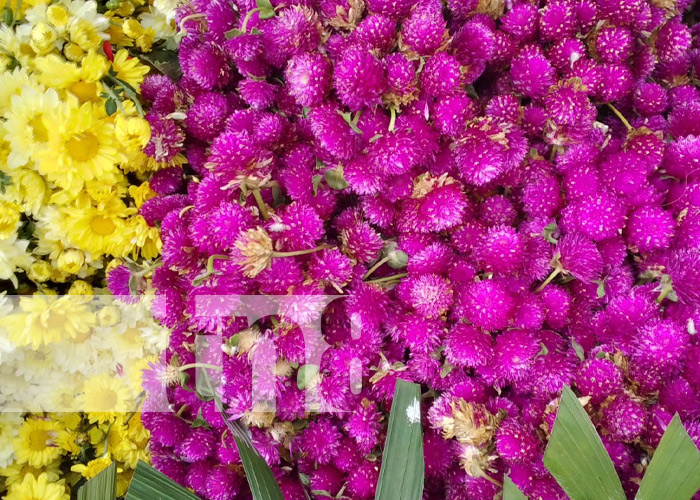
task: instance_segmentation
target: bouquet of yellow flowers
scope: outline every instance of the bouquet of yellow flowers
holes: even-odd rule
[[[117,461],[118,492],[123,495],[138,460],[148,460],[148,431],[143,428],[137,408],[141,395],[140,371],[167,345],[167,331],[150,321],[148,295],[127,303],[110,298],[104,283],[111,270],[124,264],[137,271],[145,288],[162,246],[158,228],[150,226],[138,212],[142,204],[154,195],[148,181],[152,174],[166,166],[143,154],[152,134],[138,99],[144,76],[157,65],[157,55],[176,48],[175,0],[58,0],[0,0],[0,283],[9,292],[0,295],[0,493],[9,500],[68,500],[72,488]]]

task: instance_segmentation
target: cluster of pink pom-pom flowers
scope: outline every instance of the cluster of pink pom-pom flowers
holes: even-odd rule
[[[195,336],[220,334],[224,340],[219,396],[227,417],[245,422],[257,449],[271,467],[286,499],[331,498],[373,499],[396,379],[421,383],[426,473],[425,499],[492,500],[506,472],[530,499],[550,500],[567,498],[541,463],[563,384],[572,386],[597,427],[631,499],[650,455],[673,414],[679,413],[691,436],[700,444],[700,254],[700,93],[694,84],[700,73],[700,38],[688,0],[560,0],[545,2],[478,0],[299,0],[288,2],[194,0],[181,9],[180,81],[150,76],[142,86],[153,134],[147,152],[161,162],[185,155],[189,163],[159,171],[150,184],[159,195],[143,204],[141,215],[162,229],[162,264],[152,280],[159,297],[157,317],[172,330],[167,360],[174,365],[195,364]],[[236,448],[214,401],[201,401],[187,380],[166,386],[174,412],[145,413],[155,467],[208,500],[250,499]],[[198,297],[254,295],[344,295],[329,305],[322,318],[323,340],[330,345],[312,371],[306,361],[299,306],[249,325],[239,318],[200,319],[195,312]],[[252,396],[254,354],[273,346],[274,374],[266,383],[275,413],[262,411]],[[110,283],[120,293],[128,283],[116,273]],[[303,392],[311,390],[317,405],[309,412]],[[148,383],[177,380],[155,374]]]

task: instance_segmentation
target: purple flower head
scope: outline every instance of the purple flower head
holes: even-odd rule
[[[573,205],[574,209],[574,221],[579,231],[586,236],[596,241],[616,236],[625,224],[625,213],[623,207],[621,207],[617,199],[605,192],[600,192],[578,201]]]
[[[215,88],[222,88],[228,83],[231,76],[231,69],[226,56],[222,49],[216,45],[212,44],[203,44],[192,50],[187,58],[183,67],[183,71],[184,75],[190,78],[204,90],[211,90]]]
[[[577,389],[584,396],[590,396],[593,403],[599,403],[611,396],[621,393],[623,389],[623,374],[621,369],[610,360],[602,358],[590,358],[580,367],[574,382]]]
[[[645,83],[636,86],[634,93],[634,107],[641,115],[649,116],[665,112],[668,106],[668,95],[666,89],[662,86],[656,83],[651,82]]]
[[[506,327],[513,311],[514,305],[514,300],[507,290],[504,282],[493,280],[484,280],[470,285],[465,289],[460,290],[456,297],[454,314],[465,317],[474,325],[487,330],[499,330]]]
[[[275,16],[270,35],[271,40],[276,50],[286,57],[302,54],[314,50],[320,42],[321,38],[320,33],[322,28],[315,10],[305,6],[293,5],[282,10]]]
[[[489,228],[488,230],[474,249],[473,254],[475,259],[479,262],[483,269],[494,272],[498,274],[509,274],[518,270],[523,262],[525,250],[524,244],[522,238],[512,227],[501,225]]]
[[[575,34],[577,21],[575,12],[573,11],[571,3],[563,1],[555,1],[547,4],[545,8],[540,12],[539,25],[539,37],[541,41],[555,41],[565,37],[569,37]]]
[[[423,90],[434,97],[440,97],[452,95],[457,92],[460,88],[461,71],[459,62],[455,57],[443,52],[435,55],[429,58],[426,63],[421,74],[421,85]]]
[[[383,15],[371,14],[363,19],[351,35],[358,44],[367,48],[376,50],[383,54],[391,51],[396,42],[397,31],[395,21]]]
[[[382,418],[382,414],[377,409],[375,403],[365,398],[360,403],[358,408],[351,415],[348,419],[345,428],[349,436],[355,440],[359,448],[362,453],[368,453],[372,451],[377,444],[380,428],[380,422]]]
[[[558,85],[550,91],[544,99],[545,109],[549,119],[547,123],[546,138],[549,143],[558,145],[579,142],[586,138],[590,132],[597,115],[597,111],[595,107],[589,100],[584,89],[578,80],[573,79]]]
[[[613,402],[603,410],[603,425],[613,438],[628,442],[632,441],[641,435],[646,425],[647,414],[643,404],[638,402],[623,394],[617,396]]]
[[[435,127],[443,134],[454,137],[459,136],[465,129],[468,121],[476,117],[476,111],[474,103],[467,95],[462,95],[458,94],[441,98],[436,102],[433,111],[433,115]]]
[[[321,106],[313,109],[309,114],[310,126],[318,145],[331,155],[341,160],[348,160],[353,156],[359,144],[358,138],[350,127],[345,121],[335,108],[328,106]]]
[[[673,19],[663,25],[659,31],[655,43],[656,54],[661,62],[675,61],[685,56],[691,45],[692,37],[689,28],[679,20]]]
[[[272,105],[279,87],[273,84],[263,81],[250,79],[246,79],[239,82],[238,89],[239,94],[244,101],[254,109],[259,110],[265,109]]]
[[[403,231],[420,232],[437,232],[455,227],[461,222],[469,203],[461,185],[445,174],[439,177],[434,177],[427,173],[423,178],[418,181],[414,188],[412,198],[405,201],[402,207],[402,211],[399,215],[399,226]]]
[[[409,289],[410,303],[417,313],[429,318],[441,316],[446,313],[452,303],[453,290],[451,285],[445,278],[432,274],[423,274],[415,277],[409,276],[405,281],[406,285]]]
[[[380,98],[385,89],[386,85],[383,64],[365,48],[351,45],[342,55],[335,65],[333,77],[333,85],[341,102],[354,112],[365,106],[372,106],[380,102]]]
[[[431,0],[422,0],[416,4],[408,18],[403,22],[401,30],[401,43],[405,48],[422,56],[431,55],[438,49],[443,42],[446,32],[446,23],[442,15],[442,5],[439,1]]]
[[[200,426],[199,428],[191,428],[186,436],[176,444],[175,449],[176,454],[181,457],[183,461],[192,463],[205,460],[211,456],[214,450],[215,442],[216,438],[212,431]]]
[[[387,56],[384,61],[385,62],[387,79],[387,88],[390,93],[396,96],[400,102],[403,100],[410,102],[414,98],[416,78],[416,69],[415,62],[408,60],[402,53],[392,53]]]
[[[521,3],[516,5],[500,19],[501,23],[501,29],[519,41],[527,42],[532,40],[535,36],[537,32],[537,27],[538,12],[536,7],[528,3]]]
[[[585,283],[591,282],[599,278],[602,273],[603,267],[603,263],[602,258],[595,244],[580,233],[568,233],[561,238],[557,244],[555,256],[557,256],[562,269]]]
[[[537,337],[531,332],[524,330],[509,330],[502,333],[496,340],[494,349],[495,354],[492,360],[491,366],[499,380],[505,382],[515,382],[522,379],[525,376],[535,360],[540,347]]]
[[[358,500],[366,500],[373,497],[375,493],[377,484],[379,477],[379,463],[362,460],[357,467],[350,471],[347,477],[347,490],[352,496]]]
[[[541,98],[546,94],[549,88],[554,82],[554,70],[538,46],[533,45],[529,45],[522,48],[515,56],[512,61],[511,68],[511,76],[515,89],[528,97],[535,98]]]
[[[384,15],[394,20],[398,20],[408,15],[415,2],[412,0],[367,0],[366,4],[370,12]]]
[[[370,262],[378,256],[383,246],[383,241],[380,235],[367,223],[363,223],[354,225],[347,229],[341,231],[340,238],[341,239],[343,252],[349,255],[360,262]]]
[[[610,26],[599,31],[595,40],[595,46],[597,54],[603,62],[620,64],[625,62],[628,58],[632,49],[633,37],[630,31],[627,28]]]
[[[536,459],[540,451],[540,443],[533,429],[514,419],[507,419],[500,425],[495,438],[496,444],[496,450],[501,458],[508,463],[522,463],[526,464],[530,463]]]
[[[676,222],[671,213],[664,210],[659,206],[655,205],[645,205],[635,210],[631,215],[627,224],[626,232],[628,244],[636,246],[642,252],[648,252],[668,248],[674,233]]]
[[[445,343],[445,351],[446,359],[454,366],[469,368],[474,368],[487,365],[490,362],[493,355],[493,341],[490,335],[470,325],[458,324],[451,329],[446,338]]]
[[[666,271],[670,277],[675,292],[680,302],[693,307],[700,307],[700,289],[697,284],[700,283],[700,253],[695,249],[691,250],[680,250],[673,253],[669,258],[666,264]]]

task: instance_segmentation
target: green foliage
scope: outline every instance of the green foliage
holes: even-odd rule
[[[112,462],[108,467],[103,470],[96,476],[88,481],[78,489],[77,500],[116,500],[116,463]]]

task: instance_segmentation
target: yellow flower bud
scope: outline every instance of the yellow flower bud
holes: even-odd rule
[[[122,23],[122,29],[125,35],[133,39],[139,37],[143,32],[143,28],[139,22],[135,19],[131,18],[126,20]]]
[[[10,237],[17,229],[19,225],[21,207],[18,204],[7,201],[0,201],[0,239],[5,239]]]
[[[69,42],[64,45],[63,49],[63,53],[67,60],[74,62],[78,62],[82,60],[85,54],[85,53],[77,44]]]
[[[96,29],[91,23],[84,19],[79,19],[72,21],[69,27],[69,34],[70,40],[80,46],[84,51],[96,50],[101,46],[102,39]]]
[[[57,266],[60,271],[70,274],[77,274],[81,269],[85,262],[85,257],[83,251],[76,249],[70,248],[62,251],[57,258]]]
[[[98,311],[97,316],[100,326],[107,327],[113,326],[117,324],[121,319],[121,313],[118,307],[113,305],[111,306],[106,306]]]
[[[130,2],[129,1],[125,1],[120,4],[119,8],[115,11],[119,16],[124,17],[128,17],[132,15],[135,9],[134,5]]]
[[[150,51],[155,40],[155,30],[151,27],[146,30],[144,30],[143,34],[135,40],[135,44],[141,51],[146,52]]]
[[[76,280],[70,287],[68,291],[68,295],[77,295],[90,296],[94,295],[94,289],[90,284],[83,280]]]
[[[115,136],[118,142],[128,151],[140,151],[147,145],[151,137],[151,132],[149,124],[145,119],[136,116],[132,117],[127,117],[120,114],[115,118]]]
[[[33,281],[38,283],[42,283],[49,280],[51,278],[52,270],[50,263],[46,261],[42,260],[38,260],[31,264],[28,271],[28,277]]]
[[[44,55],[54,50],[55,46],[54,44],[58,38],[56,31],[48,24],[40,21],[33,26],[30,33],[30,46],[38,55]]]
[[[46,16],[49,23],[58,28],[62,28],[66,26],[69,20],[70,15],[67,9],[63,5],[55,4],[48,7],[46,11]]]

